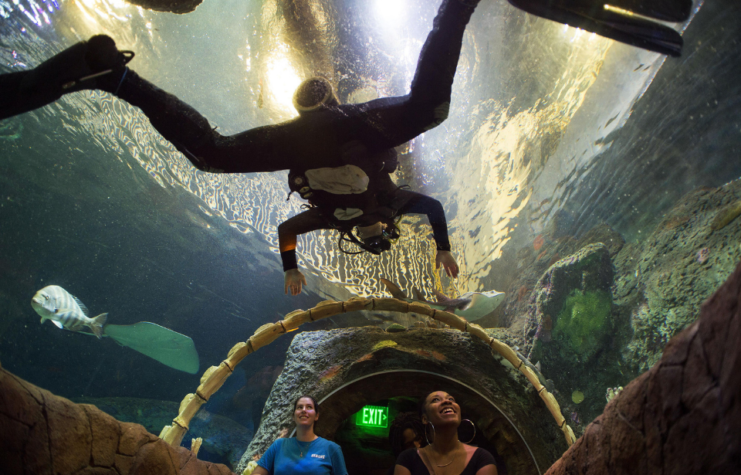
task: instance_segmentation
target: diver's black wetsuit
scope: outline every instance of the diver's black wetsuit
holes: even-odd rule
[[[197,111],[174,96],[163,91],[130,71],[120,86],[113,80],[105,89],[117,90],[116,95],[142,110],[155,128],[198,168],[205,171],[232,173],[264,172],[300,168],[336,167],[349,163],[358,163],[383,151],[402,144],[442,122],[447,116],[447,106],[450,102],[452,83],[461,49],[463,34],[474,8],[457,0],[444,0],[434,21],[434,25],[423,47],[409,95],[378,99],[361,104],[346,104],[321,108],[284,123],[254,128],[232,136],[221,136]]]
[[[424,213],[430,218],[439,250],[449,250],[445,219],[440,202],[420,194],[398,189],[389,178],[389,161],[395,163],[395,147],[440,124],[447,117],[453,80],[459,57],[465,28],[479,0],[443,0],[420,55],[410,93],[404,96],[378,99],[361,104],[327,105],[301,114],[298,118],[278,124],[254,128],[232,136],[222,136],[193,108],[127,69],[96,78],[94,85],[81,84],[77,89],[94,87],[108,91],[142,110],[153,126],[200,170],[218,173],[242,173],[290,170],[290,176],[301,175],[316,169],[355,166],[367,176],[367,188],[347,194],[334,194],[330,191],[318,191],[309,199],[315,207],[281,224],[281,251],[286,265],[295,267],[295,236],[312,230],[327,228],[343,229],[353,225],[365,226],[381,221],[388,221],[404,213]],[[0,118],[45,105],[69,91],[57,86],[57,90],[45,89],[46,96],[26,103],[6,93],[0,102]],[[19,86],[31,72],[18,72],[0,77],[0,85]],[[337,218],[340,208],[348,208],[362,211],[361,216]],[[45,71],[39,80],[31,80],[31,90],[43,90]],[[287,236],[293,245],[284,246]],[[66,61],[60,56],[56,62]]]
[[[279,226],[280,251],[285,271],[296,268],[295,236],[318,229],[347,229],[353,226],[367,226],[379,221],[388,222],[405,213],[426,214],[432,226],[438,250],[450,250],[444,211],[439,201],[421,194],[399,189],[391,181],[384,163],[395,156],[393,148],[440,124],[447,117],[453,80],[461,49],[464,30],[478,1],[443,0],[421,53],[410,93],[405,96],[378,99],[361,104],[348,104],[322,107],[280,124],[260,127],[227,137],[218,134],[203,116],[186,104],[134,74],[124,80],[115,94],[143,110],[158,131],[188,157],[197,168],[211,172],[237,173],[291,170],[291,176],[318,168],[356,165],[366,173],[370,182],[366,191],[358,194],[334,195],[317,190],[309,200],[315,207],[291,218]],[[363,215],[350,219],[337,219],[337,208],[361,209]]]

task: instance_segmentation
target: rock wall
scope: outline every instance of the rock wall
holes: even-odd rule
[[[512,346],[518,345],[533,363],[540,362],[544,377],[555,381],[555,395],[577,436],[583,435],[586,423],[602,413],[608,388],[623,386],[646,371],[659,361],[669,340],[696,320],[702,303],[731,275],[741,255],[741,179],[720,187],[697,189],[675,204],[653,231],[642,241],[625,244],[620,236],[605,225],[597,226],[578,240],[568,236],[559,236],[557,226],[537,238],[531,247],[523,248],[520,256],[523,264],[509,289],[501,320],[512,324],[499,332],[510,336],[505,340]],[[559,329],[558,315],[564,312],[576,314],[579,307],[592,317],[608,305],[606,294],[611,294],[612,306],[609,315],[597,329],[595,318],[583,319],[583,324]],[[598,251],[598,258],[585,274],[581,269],[580,260],[591,252]],[[605,299],[595,295],[580,300],[572,292],[589,296],[590,286],[605,290]],[[553,276],[559,277],[559,272],[575,276],[569,279],[558,279],[562,285],[552,285]],[[571,398],[576,391],[583,395],[583,402],[577,403]],[[614,281],[606,288],[607,281],[612,280],[611,266],[614,266]],[[565,305],[570,295],[573,301],[571,307]]]
[[[0,368],[0,462],[3,475],[41,474],[149,475],[228,475],[232,473],[226,466],[200,461],[188,449],[172,447],[137,424],[120,422],[91,405],[77,404],[35,386]]]
[[[196,438],[203,439],[199,454],[207,453],[204,459],[227,464],[232,468],[238,464],[244,450],[251,440],[253,435],[252,431],[231,419],[201,408],[197,416],[191,420],[185,440]],[[90,404],[120,421],[141,424],[148,432],[159,433],[163,427],[172,423],[172,419],[179,411],[179,402],[138,398],[116,397],[107,398],[73,398],[73,402],[80,404]]]
[[[614,259],[617,270],[614,302],[629,314],[632,337],[622,352],[622,359],[627,373],[634,377],[646,371],[658,361],[668,340],[693,322],[698,316],[701,304],[728,278],[741,258],[741,221],[738,217],[741,211],[741,179],[721,187],[710,189],[699,189],[690,193],[675,205],[643,243],[627,245]]]
[[[698,321],[670,340],[658,364],[629,384],[586,429],[585,434],[548,470],[547,475],[576,474],[693,474],[741,474],[741,334],[741,264],[731,276],[702,307]]]

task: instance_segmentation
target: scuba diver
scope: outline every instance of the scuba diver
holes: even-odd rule
[[[66,93],[87,89],[98,89],[109,92],[142,110],[156,130],[190,160],[198,170],[215,173],[245,173],[289,170],[289,187],[310,201],[311,209],[279,225],[280,248],[285,272],[285,291],[297,296],[306,280],[296,266],[295,249],[297,235],[317,229],[334,228],[342,233],[340,244],[345,239],[376,255],[388,249],[398,233],[393,221],[404,213],[419,213],[428,215],[437,244],[436,267],[442,266],[450,277],[458,276],[458,265],[450,252],[445,217],[441,204],[432,198],[397,187],[388,175],[396,169],[397,159],[394,148],[437,126],[447,118],[450,105],[452,85],[462,45],[464,31],[479,0],[443,0],[421,51],[409,95],[377,99],[361,104],[341,104],[328,81],[322,78],[312,78],[302,82],[294,96],[294,104],[299,112],[298,118],[277,124],[259,127],[230,136],[222,136],[192,107],[142,78],[127,66],[135,53],[118,50],[111,37],[99,35],[66,49],[33,69],[0,76],[0,120],[52,103]],[[352,231],[358,226],[359,238]]]

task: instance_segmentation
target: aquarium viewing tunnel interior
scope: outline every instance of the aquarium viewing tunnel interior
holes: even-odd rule
[[[675,473],[739,473],[740,354],[737,346],[741,235],[741,3],[731,0],[618,0],[613,2],[520,0],[0,0],[0,426],[0,463],[14,473],[193,473],[199,470],[249,475],[271,446],[302,431],[293,408],[299,396],[312,395],[321,407],[314,434],[339,444],[349,475],[382,475],[395,466],[395,420],[418,420],[418,400],[436,389],[450,393],[461,407],[458,439],[489,451],[500,474],[639,473],[650,468]]]
[[[417,410],[417,398],[426,391],[431,392],[442,385],[454,392],[459,403],[468,410],[462,416],[469,420],[478,422],[476,432],[470,424],[461,428],[461,439],[491,450],[513,473],[538,473],[537,463],[522,436],[495,403],[461,383],[442,375],[401,371],[397,373],[383,373],[350,383],[324,400],[330,409],[322,414],[321,433],[341,442],[348,464],[348,470],[357,473],[377,471],[388,468],[394,463],[393,453],[388,440],[388,427],[373,427],[386,425],[382,419],[387,412],[390,420],[400,412],[412,412]]]

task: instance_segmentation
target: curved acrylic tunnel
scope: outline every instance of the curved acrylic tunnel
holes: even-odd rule
[[[294,339],[287,353],[286,364],[266,403],[260,427],[242,459],[240,467],[265,450],[280,433],[292,430],[293,403],[298,396],[308,394],[320,401],[321,417],[316,429],[318,434],[333,438],[343,430],[343,423],[365,405],[396,398],[410,397],[417,398],[432,390],[447,390],[459,400],[463,413],[474,422],[489,444],[494,448],[510,473],[541,473],[555,461],[567,447],[563,436],[548,410],[534,388],[522,374],[485,344],[467,334],[450,330],[417,329],[399,333],[387,333],[375,327],[364,327],[299,333]],[[368,460],[366,466],[372,466],[374,460]]]
[[[423,371],[405,370],[391,370],[372,374],[346,384],[319,402],[322,408],[321,423],[317,427],[317,432],[322,436],[333,440],[337,440],[337,433],[348,420],[365,406],[393,398],[404,397],[416,398],[442,388],[453,395],[464,411],[462,417],[475,423],[477,432],[481,433],[489,445],[507,466],[509,473],[528,474],[541,474],[544,470],[538,463],[527,442],[517,428],[502,410],[490,399],[480,392],[453,377]],[[346,446],[339,442],[342,446],[348,465],[360,465],[356,459],[363,457],[362,451]],[[466,430],[464,443],[472,431],[463,423],[460,431]],[[369,460],[362,460],[363,464],[368,465]],[[477,440],[479,446],[485,445]],[[435,436],[430,435],[430,441]]]

